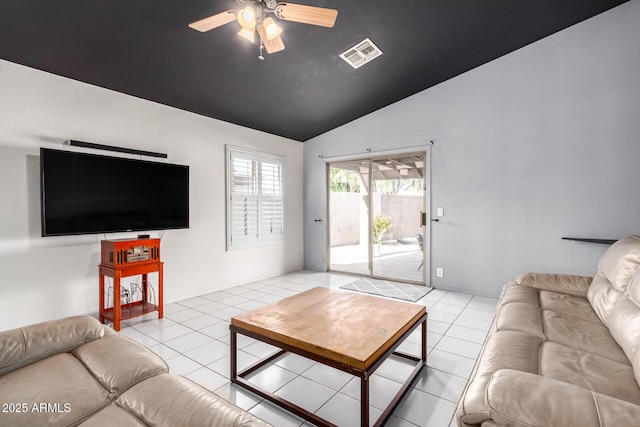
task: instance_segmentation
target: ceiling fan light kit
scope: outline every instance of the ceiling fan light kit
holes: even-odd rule
[[[248,6],[243,9],[237,13],[237,20],[243,29],[246,29],[250,30],[255,28],[256,24],[256,11],[252,6]]]
[[[272,15],[282,20],[332,28],[336,22],[338,10],[285,2],[276,4],[276,0],[236,0],[241,9],[227,11],[190,23],[189,27],[201,32],[205,32],[232,22],[237,21],[241,27],[238,35],[254,44],[256,28],[260,38],[260,59],[265,59],[261,56],[263,47],[269,54],[284,50],[284,44],[280,36],[283,30],[270,15]]]
[[[285,48],[284,44],[280,36],[270,39],[269,39],[265,29],[263,25],[257,27],[258,34],[260,35],[261,41],[267,53],[273,53],[284,50]]]
[[[263,22],[262,25],[264,27],[267,39],[272,40],[275,38],[280,36],[282,32],[282,28],[279,26],[277,24],[271,17],[267,17]]]
[[[255,28],[249,29],[245,28],[241,28],[241,29],[238,33],[239,36],[252,43],[256,42],[255,41]]]

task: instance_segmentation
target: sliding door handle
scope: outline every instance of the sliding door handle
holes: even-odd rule
[[[427,219],[426,218],[426,213],[422,211],[420,211],[420,227],[426,226]],[[439,219],[431,219],[431,221],[435,222],[439,222]]]

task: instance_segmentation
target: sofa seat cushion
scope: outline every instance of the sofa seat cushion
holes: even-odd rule
[[[565,383],[543,378],[539,376],[511,370],[499,370],[492,378],[487,388],[486,395],[491,417],[499,425],[505,427],[541,426],[584,427],[602,427],[598,422],[598,411],[593,403],[593,395],[589,390],[578,388]],[[572,399],[565,398],[570,394]]]
[[[246,427],[268,426],[268,424],[260,420],[249,413],[244,411],[187,379],[176,374],[171,373],[156,376],[148,379],[136,385],[121,395],[115,402],[121,407],[140,419],[145,425],[154,426],[164,425],[169,426]]]
[[[487,339],[479,357],[482,363],[475,366],[476,371],[472,374],[473,382],[469,383],[464,399],[460,401],[465,413],[465,422],[470,425],[480,424],[489,419],[488,409],[485,402],[486,389],[492,374],[501,369],[508,369],[537,374],[539,369],[539,349],[544,340],[519,331],[499,331],[490,335]]]
[[[539,368],[539,359],[538,355],[540,347],[544,341],[538,338],[525,333],[514,331],[498,331],[489,336],[480,356],[484,362],[479,368],[478,375],[490,375],[499,369],[511,369],[538,374]]]
[[[565,316],[573,317],[596,324],[602,325],[602,322],[593,309],[589,301],[582,297],[545,290],[541,290],[527,286],[520,285],[515,282],[510,282],[504,286],[498,307],[502,307],[512,303],[522,303],[541,310],[555,311],[561,313]],[[505,327],[510,327],[507,322],[505,322]]]
[[[2,424],[13,427],[42,425],[57,426],[72,424],[89,416],[109,403],[109,393],[86,369],[84,365],[69,353],[62,353],[47,358],[9,373],[0,377],[0,389],[3,402],[12,403],[25,403],[28,407],[27,413],[2,412]]]
[[[541,340],[554,342],[612,359],[624,363],[629,363],[628,358],[616,342],[607,328],[595,313],[586,299],[566,294],[533,288],[514,283],[510,283],[505,286],[495,318],[494,331],[516,331],[531,335]]]
[[[540,349],[540,364],[539,375],[579,386],[602,394],[607,395],[636,404],[640,404],[640,388],[634,379],[632,366],[627,361],[623,363],[574,348],[551,342],[544,342]]]
[[[528,426],[548,427],[552,426],[573,427],[618,427],[637,426],[640,418],[640,406],[570,384],[536,375],[510,370],[501,370],[493,376],[487,388],[487,400],[493,420],[484,421],[481,426],[521,427]]]
[[[500,307],[496,314],[495,323],[495,327],[496,331],[508,331],[521,332],[538,338],[543,341],[546,338],[543,326],[541,313],[537,303],[535,305],[522,302],[513,302]]]
[[[622,350],[610,334],[609,329],[602,324],[598,325],[553,311],[543,311],[542,314],[544,329],[547,341],[556,343],[581,350],[585,352],[594,354],[622,363],[630,365],[629,361]]]
[[[517,302],[530,304],[531,305],[539,306],[539,291],[534,288],[520,285],[515,282],[509,282],[503,286],[499,302],[498,307],[504,306],[508,304]]]
[[[114,402],[79,425],[79,427],[103,427],[107,426],[128,427],[146,427],[147,425],[142,422],[134,415],[120,407]]]
[[[139,382],[156,375],[169,372],[167,364],[153,352],[149,351],[140,344],[120,335],[109,335],[99,340],[93,341],[78,348],[73,353],[85,366],[102,385],[106,389],[110,392],[113,398],[120,394]]]
[[[603,325],[603,323],[594,311],[587,299],[557,292],[547,291],[541,291],[539,294],[539,304],[541,309],[561,313],[566,317],[576,318],[584,321],[598,325]]]

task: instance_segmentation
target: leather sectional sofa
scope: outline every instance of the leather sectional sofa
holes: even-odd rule
[[[88,427],[107,426],[130,427],[155,426],[266,427],[268,424],[185,378],[170,372],[165,362],[151,351],[105,327],[92,317],[80,316],[37,324],[0,333],[0,426],[78,426]]]
[[[612,244],[599,261],[595,277],[547,274],[523,274],[503,287],[494,322],[469,381],[458,404],[456,415],[458,426],[561,426],[565,427],[640,426],[640,236],[630,236]]]

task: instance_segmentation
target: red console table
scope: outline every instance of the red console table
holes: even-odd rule
[[[146,239],[104,240],[101,243],[101,263],[99,267],[99,317],[101,322],[111,321],[115,330],[119,332],[121,320],[130,318],[157,311],[159,319],[163,317],[163,263],[160,259],[160,239],[156,238]],[[142,275],[142,300],[121,304],[121,279],[125,277]],[[157,304],[149,299],[148,273],[158,273]],[[113,278],[113,299],[111,308],[105,306],[105,290],[105,276]]]

